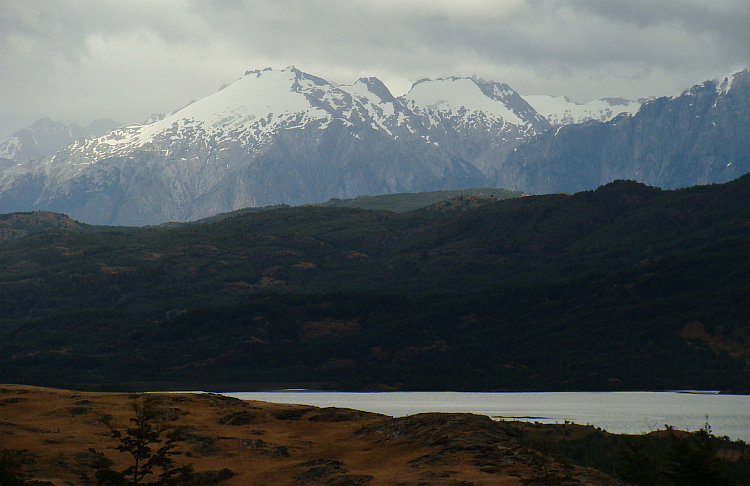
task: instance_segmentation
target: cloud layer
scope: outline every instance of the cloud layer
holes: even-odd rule
[[[127,123],[138,122],[154,112],[170,112],[194,99],[206,96],[251,69],[292,65],[333,82],[351,83],[361,76],[379,76],[396,95],[405,92],[415,79],[469,74],[508,83],[520,93],[566,95],[581,102],[604,96],[640,97],[676,94],[694,83],[750,65],[750,3],[746,0],[630,0],[621,2],[596,0],[316,0],[130,0],[5,0],[0,5],[0,138],[26,126],[39,117],[84,124],[103,116]]]

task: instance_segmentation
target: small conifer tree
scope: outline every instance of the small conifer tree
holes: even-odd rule
[[[723,475],[725,465],[717,455],[714,449],[710,427],[706,424],[704,428],[693,433],[687,437],[672,436],[672,446],[666,455],[670,463],[665,475],[673,484],[681,486],[723,486],[729,484]]]

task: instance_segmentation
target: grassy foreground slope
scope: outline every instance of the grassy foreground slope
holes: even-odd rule
[[[346,409],[249,402],[208,394],[153,395],[162,413],[154,422],[177,428],[181,441],[177,442],[176,465],[191,465],[196,473],[195,485],[269,485],[314,484],[386,486],[397,485],[517,485],[554,479],[584,485],[611,485],[622,484],[595,470],[573,466],[549,454],[542,454],[521,445],[517,439],[506,431],[507,426],[483,416],[464,414],[425,414],[395,419],[386,416]],[[130,398],[126,394],[82,393],[35,388],[0,386],[0,407],[4,420],[0,421],[1,453],[6,449],[26,452],[18,457],[27,463],[12,468],[15,476],[41,481],[45,485],[69,484],[74,485],[96,484],[96,465],[110,464],[111,469],[120,471],[132,465],[132,458],[115,449],[119,444],[101,419],[106,417],[115,429],[124,430],[133,414]],[[7,463],[0,463],[0,475],[8,468]],[[158,479],[156,474],[146,479]]]
[[[193,466],[193,481],[188,485],[281,485],[300,484],[418,486],[557,484],[601,485],[636,484],[698,484],[747,485],[750,477],[750,446],[708,434],[663,430],[640,436],[614,435],[592,426],[495,421],[481,415],[436,413],[396,418],[354,410],[244,401],[213,394],[153,394],[137,397],[116,393],[88,393],[0,384],[0,477],[4,484],[23,485],[19,480],[34,480],[36,486],[97,484],[97,471],[121,471],[133,465],[133,457],[115,449],[123,443],[112,436],[112,429],[124,433],[125,427],[138,427],[129,420],[134,417],[133,404],[143,405],[148,399],[154,413],[147,423],[176,432],[174,467]]]
[[[663,191],[623,180],[586,193],[508,199],[466,210],[466,205],[441,203],[405,213],[347,208],[301,207],[247,213],[210,222],[165,229],[86,231],[55,229],[0,244],[0,370],[7,381],[42,384],[92,385],[149,382],[143,386],[242,388],[301,382],[308,386],[355,389],[592,390],[629,389],[716,389],[747,392],[750,384],[750,175],[726,184]]]

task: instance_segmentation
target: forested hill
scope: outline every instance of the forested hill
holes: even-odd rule
[[[504,200],[467,210],[441,203],[407,213],[315,206],[252,212],[212,222],[132,232],[53,229],[0,244],[0,373],[10,382],[99,386],[139,382],[145,387],[245,388],[286,384],[354,389],[594,390],[609,389],[713,389],[749,391],[750,383],[750,175],[725,184],[666,191],[623,180],[574,195],[535,196]]]
[[[32,212],[0,214],[0,240],[9,240],[24,237],[34,233],[40,232],[52,229],[62,229],[79,230],[86,226],[75,221],[63,214],[43,211]]]
[[[346,207],[379,210],[389,210],[397,212],[403,212],[454,199],[454,204],[442,205],[455,207],[455,202],[471,200],[483,203],[492,200],[520,197],[523,193],[519,191],[512,191],[496,188],[480,188],[482,189],[449,190],[414,193],[402,193],[371,196],[361,196],[350,199],[332,199],[321,205],[327,207]]]

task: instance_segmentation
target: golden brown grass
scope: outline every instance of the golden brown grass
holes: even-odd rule
[[[192,464],[196,472],[230,469],[235,476],[218,483],[223,486],[319,484],[346,485],[520,485],[523,479],[567,476],[581,484],[618,484],[610,478],[596,471],[558,464],[550,458],[521,447],[496,424],[485,417],[463,414],[426,414],[399,419],[354,410],[277,404],[233,399],[213,394],[156,394],[164,420],[181,429],[185,440],[179,444],[182,455],[176,457],[177,464]],[[99,453],[117,462],[115,468],[123,469],[129,465],[126,455],[115,450],[118,444],[100,418],[110,416],[113,427],[123,430],[132,414],[132,396],[116,393],[89,393],[13,385],[0,385],[0,448],[28,451],[35,459],[26,471],[32,477],[59,485],[84,484],[82,473],[92,477],[93,472],[87,465]]]

